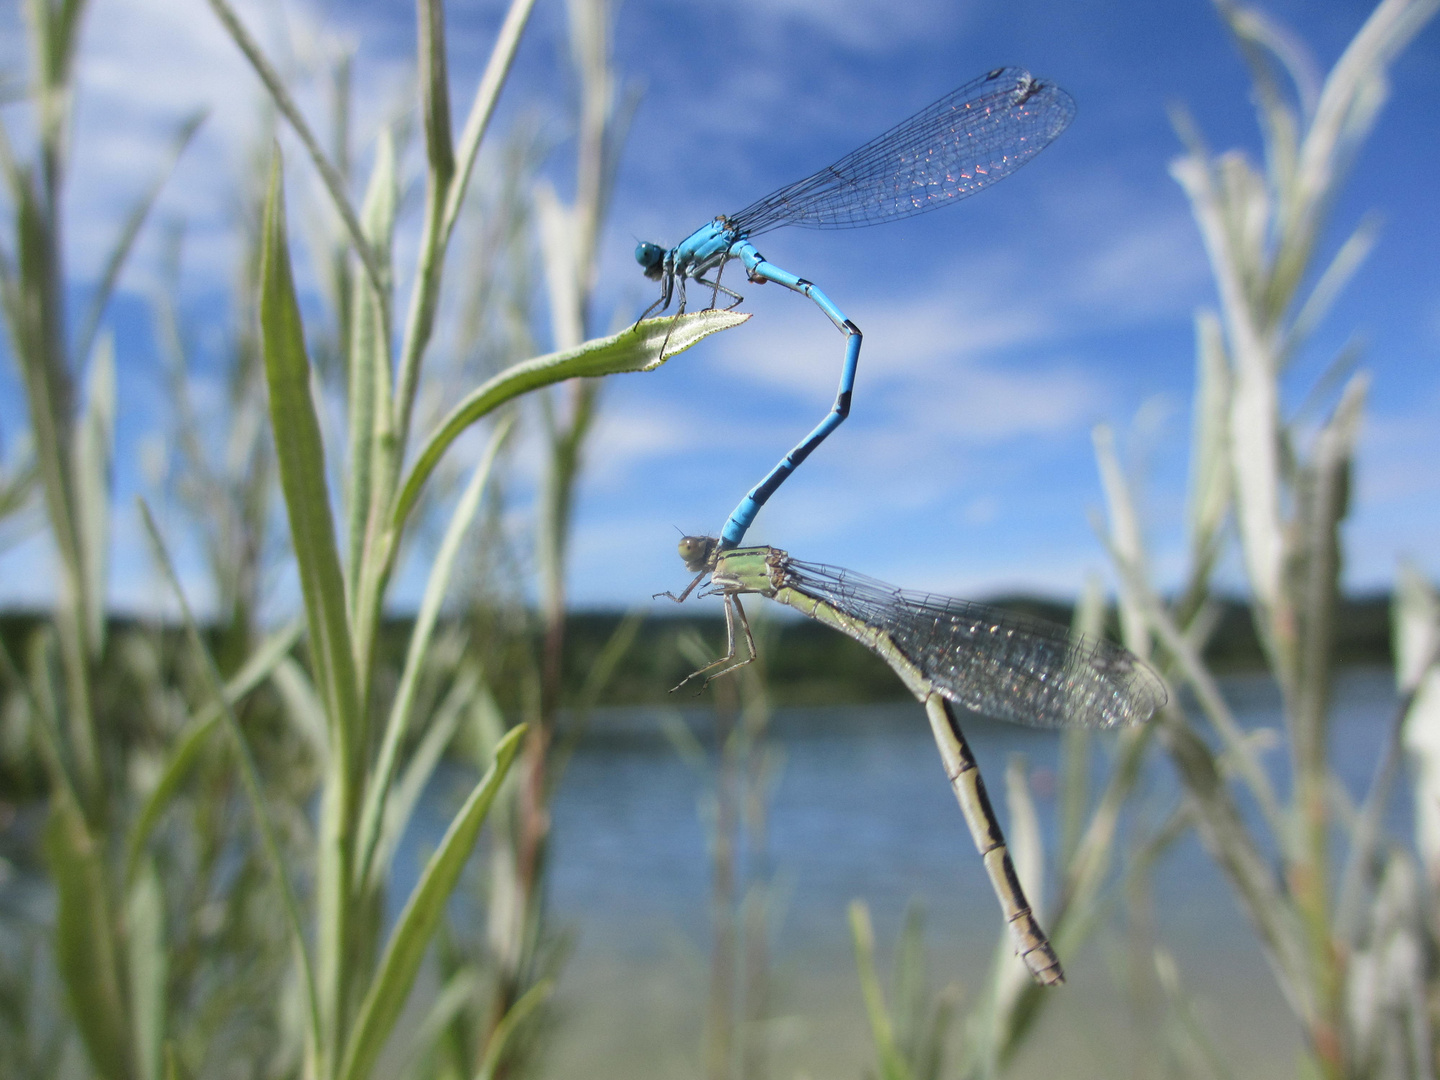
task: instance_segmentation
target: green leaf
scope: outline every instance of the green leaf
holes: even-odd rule
[[[494,376],[459,403],[426,441],[402,487],[391,518],[392,529],[402,528],[424,485],[445,452],[465,430],[499,406],[528,391],[576,377],[598,377],[613,374],[650,371],[710,335],[748,321],[751,315],[715,310],[646,320],[606,338],[594,339],[574,349],[564,350],[519,363]]]
[[[330,505],[323,442],[311,390],[310,368],[288,255],[280,156],[276,147],[263,225],[260,301],[262,343],[276,456],[306,610],[312,666],[328,723],[328,762],[321,801],[315,887],[317,913],[316,972],[313,1001],[319,1026],[315,1033],[317,1053],[331,1068],[338,1055],[347,972],[352,848],[351,827],[363,769],[364,734],[354,648],[348,621],[348,605]]]
[[[393,930],[376,973],[368,989],[348,1042],[339,1074],[340,1080],[363,1080],[368,1077],[406,1001],[424,955],[449,898],[470,855],[483,822],[519,748],[526,726],[522,724],[512,729],[498,745],[494,761],[454,819],[411,894]]]
[[[102,653],[106,626],[105,606],[110,533],[112,474],[116,397],[115,357],[113,337],[107,333],[101,340],[90,367],[87,380],[85,411],[76,430],[74,459],[76,520],[80,537],[80,553],[85,584],[82,595],[88,627],[86,637],[93,658]]]
[[[427,159],[433,180],[441,190],[447,188],[455,167],[451,127],[444,10],[442,0],[420,0],[417,13],[420,81]]]
[[[167,973],[168,969],[164,927],[165,923],[164,897],[159,877],[152,862],[147,861],[142,871],[136,875],[127,898],[126,915],[128,969],[139,1073],[142,1080],[160,1080],[165,1025]]]
[[[58,791],[53,800],[44,838],[45,855],[56,894],[55,937],[56,963],[70,1003],[70,1010],[96,1073],[107,1080],[131,1080],[134,1059],[122,994],[117,950],[102,852],[75,802]]]
[[[332,750],[349,769],[349,748],[358,723],[358,686],[348,622],[346,600],[327,483],[323,441],[311,393],[310,368],[289,260],[280,157],[276,148],[264,218],[260,310],[270,413],[279,470],[306,609],[310,641],[319,688],[331,725]]]
[[[367,279],[353,282],[351,352],[349,359],[349,415],[350,443],[347,505],[348,581],[353,592],[358,586],[360,566],[372,512],[373,484],[379,465],[378,456],[391,430],[391,364],[389,344],[385,337],[384,311]],[[393,138],[387,127],[378,138],[373,169],[362,210],[362,223],[366,237],[384,268],[390,268],[395,217],[399,199]]]

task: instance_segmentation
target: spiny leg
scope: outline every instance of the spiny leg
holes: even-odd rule
[[[709,568],[700,572],[678,596],[669,591],[652,594],[652,599],[657,599],[661,597],[666,597],[677,603],[683,602],[706,576],[710,573]]]
[[[676,318],[686,313],[687,301],[685,283],[685,277],[683,273],[672,273],[667,279],[667,283],[678,283],[673,287],[678,292]],[[674,328],[674,323],[672,322],[661,345],[657,362],[663,363],[666,358],[666,350]],[[667,288],[667,303],[671,290]]]
[[[709,308],[713,309],[717,307],[719,293],[724,292],[732,301],[724,310],[729,311],[739,305],[744,299],[742,295],[722,285],[720,281],[724,269],[732,257],[727,254],[721,260],[717,269],[715,279],[711,281],[700,277],[696,277],[697,283],[712,287],[712,300]]]
[[[706,678],[701,687],[700,692],[715,678],[755,660],[754,643],[747,620],[736,596],[726,593],[724,599],[727,635],[727,647],[726,654],[690,674],[669,692],[674,693],[693,679],[719,666],[727,664],[732,665]],[[734,611],[738,611],[750,654],[747,659],[732,664],[737,655]]]
[[[748,654],[747,658],[708,676],[702,686],[702,690],[715,680],[753,662],[758,654],[748,620],[737,594],[727,594],[727,629],[733,641],[733,630],[729,610],[732,605],[744,633]],[[735,651],[732,643],[730,650],[732,657]]]
[[[744,298],[741,294],[735,292],[715,281],[702,278],[696,278],[697,284],[713,287],[712,302],[708,309],[716,309],[716,303],[719,293],[725,293],[732,301],[723,310],[728,311],[732,310],[742,302]]]
[[[657,310],[663,311],[667,309],[671,301],[674,285],[674,271],[668,268],[669,258],[667,254],[667,267],[661,274],[661,296],[645,310],[637,321],[637,325]]]
[[[668,297],[662,289],[662,295],[653,302],[641,315],[637,320],[637,324],[644,321],[657,311],[664,311],[668,305]]]

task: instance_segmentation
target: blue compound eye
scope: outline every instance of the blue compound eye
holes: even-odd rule
[[[658,245],[650,242],[640,242],[635,249],[635,257],[638,264],[648,270],[658,265],[664,257],[664,249]]]

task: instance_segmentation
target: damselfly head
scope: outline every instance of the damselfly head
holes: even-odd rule
[[[665,249],[656,244],[649,242],[639,242],[635,250],[635,257],[637,262],[644,270],[646,278],[658,279],[662,276]]]
[[[716,538],[700,536],[684,536],[678,544],[679,553],[688,571],[699,573],[711,567],[718,542]]]

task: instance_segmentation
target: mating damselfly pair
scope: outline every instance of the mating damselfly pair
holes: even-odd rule
[[[1046,985],[1064,982],[1062,967],[1024,894],[956,711],[957,707],[1030,725],[1108,728],[1143,723],[1167,700],[1163,682],[1138,659],[1115,643],[1074,636],[1063,628],[972,603],[899,590],[846,570],[797,560],[777,548],[738,546],[762,506],[791,473],[848,416],[862,337],[859,328],[814,284],[766,261],[751,239],[783,224],[822,229],[858,227],[925,213],[969,196],[1016,171],[1060,134],[1074,117],[1074,103],[1062,89],[1014,67],[991,70],[829,166],[762,199],[736,214],[718,216],[671,249],[641,242],[635,256],[649,277],[661,282],[661,295],[647,314],[676,300],[683,313],[687,278],[710,290],[712,307],[723,294],[734,304],[742,298],[719,280],[728,261],[740,260],[751,283],[774,282],[810,298],[847,338],[839,389],[832,411],[741,500],[718,537],[684,537],[680,554],[696,577],[675,600],[683,601],[708,575],[711,583],[701,594],[724,597],[728,642],[727,655],[687,677],[705,676],[705,683],[753,660],[756,649],[739,596],[753,593],[777,600],[856,639],[886,661],[925,708],[948,776],[1018,945],[1018,952],[1036,980]],[[740,631],[748,654],[739,656]]]

